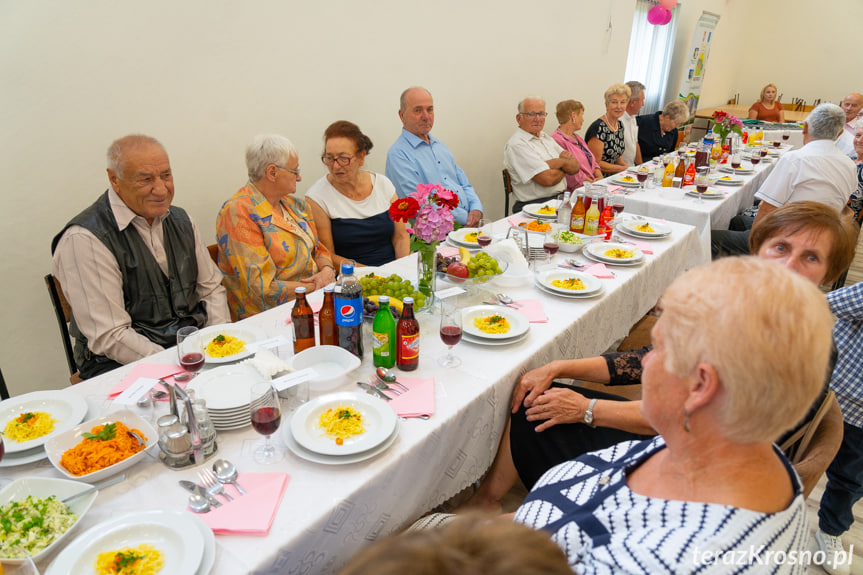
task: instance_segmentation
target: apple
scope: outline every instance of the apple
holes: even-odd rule
[[[467,266],[463,263],[459,262],[454,262],[447,267],[446,272],[454,282],[461,283],[469,277],[469,270]]]

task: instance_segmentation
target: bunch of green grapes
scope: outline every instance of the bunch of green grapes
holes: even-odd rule
[[[414,298],[416,310],[424,306],[425,300],[425,296],[420,292],[415,290],[411,282],[402,278],[396,274],[392,274],[388,277],[369,275],[359,277],[363,290],[364,296],[385,295],[403,300],[409,296]]]
[[[497,275],[502,273],[498,262],[492,257],[485,252],[481,251],[474,255],[467,264],[470,278]]]

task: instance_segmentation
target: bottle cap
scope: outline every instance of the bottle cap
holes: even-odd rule
[[[381,295],[380,297],[379,295],[378,301],[381,303],[388,303],[389,301],[389,296],[385,295]]]
[[[306,293],[306,288],[304,287],[296,287],[295,289],[295,293],[297,294]]]
[[[352,275],[354,272],[354,266],[351,264],[347,263],[343,263],[341,267],[341,275]]]
[[[403,303],[408,304],[412,304],[414,303],[414,299],[412,297],[408,296],[403,299]]]
[[[334,286],[332,285],[328,285],[323,288],[323,291],[326,293],[334,292]]]

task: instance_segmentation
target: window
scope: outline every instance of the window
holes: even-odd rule
[[[646,86],[645,103],[640,114],[651,114],[662,109],[665,103],[666,86],[669,74],[680,4],[676,5],[672,11],[672,20],[668,25],[658,26],[650,24],[647,19],[647,13],[657,3],[652,0],[636,0],[636,5],[628,54],[625,77],[625,81],[640,81]]]

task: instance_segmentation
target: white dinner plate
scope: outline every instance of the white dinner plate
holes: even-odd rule
[[[520,342],[527,338],[530,332],[526,332],[519,336],[503,340],[497,340],[482,338],[477,338],[463,333],[463,341],[479,345],[490,346],[505,346]]]
[[[18,417],[24,412],[45,412],[50,414],[56,421],[53,431],[43,436],[27,441],[18,443],[7,438],[4,439],[6,455],[27,451],[45,444],[48,439],[72,428],[79,424],[85,417],[88,409],[86,401],[82,396],[70,391],[55,390],[33,392],[11,398],[0,402],[0,434],[9,421]]]
[[[243,406],[247,408],[250,402],[250,389],[255,384],[266,380],[256,368],[249,365],[231,365],[217,368],[203,372],[189,382],[186,387],[195,391],[196,397],[206,400],[208,409],[236,410],[240,411]]]
[[[369,450],[384,442],[392,433],[397,423],[396,413],[386,403],[360,392],[339,392],[318,397],[300,406],[291,420],[290,428],[294,439],[306,449],[319,454],[340,456],[354,454]],[[345,439],[342,445],[337,445],[334,439],[328,436],[317,424],[320,415],[327,410],[340,406],[348,406],[363,414],[365,431],[361,434]]]
[[[637,179],[634,173],[629,173],[627,172],[622,175],[613,177],[611,181],[616,184],[628,187],[640,187],[640,184]]]
[[[542,291],[551,295],[571,299],[588,299],[598,297],[604,293],[604,287],[596,291],[591,292],[587,294],[580,294],[576,292],[568,293],[564,293],[553,291],[536,281],[536,286]]]
[[[743,179],[737,176],[731,175],[729,176],[723,176],[717,179],[716,179],[715,183],[719,185],[734,186],[738,186],[743,184]]]
[[[615,228],[619,231],[623,231],[639,237],[657,238],[666,237],[671,234],[672,228],[666,224],[659,222],[644,220],[627,220],[615,225]],[[638,227],[648,223],[655,232],[639,230]]]
[[[704,194],[699,194],[696,189],[687,189],[685,192],[686,195],[692,197],[702,197],[706,199],[722,199],[726,197],[725,193],[719,189],[713,188],[709,188]]]
[[[537,275],[536,282],[551,292],[566,295],[570,295],[575,294],[583,296],[591,294],[602,289],[602,284],[600,280],[592,275],[576,271],[570,271],[562,269],[552,269],[541,272]],[[585,290],[571,290],[552,285],[552,281],[571,279],[569,278],[580,279],[585,285]]]
[[[465,237],[469,234],[478,234],[479,230],[478,228],[473,228],[463,227],[457,230],[454,230],[447,235],[448,240],[457,246],[480,249],[480,247],[477,241],[470,241]]]
[[[328,465],[343,465],[365,461],[378,455],[389,448],[395,441],[399,434],[399,427],[397,424],[391,435],[384,441],[375,447],[365,451],[349,455],[327,455],[314,452],[307,449],[300,445],[294,438],[291,431],[291,424],[283,426],[282,437],[286,445],[294,454],[303,459],[313,462]]]
[[[636,247],[630,245],[611,242],[597,242],[586,245],[584,253],[603,263],[619,265],[623,265],[639,263],[644,259],[644,254]],[[625,250],[632,252],[632,256],[628,258],[614,258],[606,255],[607,252],[615,249]]]
[[[205,539],[200,529],[187,512],[171,510],[151,510],[123,515],[96,525],[76,538],[55,558],[45,575],[92,575],[94,562],[99,553],[125,547],[132,547],[145,543],[151,544],[163,553],[164,563],[160,573],[181,574],[197,574],[204,555]]]
[[[541,219],[556,219],[557,215],[557,208],[560,203],[558,200],[551,200],[544,203],[533,203],[523,206],[522,211],[529,217]],[[539,212],[544,207],[550,207],[554,209],[554,212],[550,214]]]
[[[248,326],[239,326],[235,324],[223,324],[205,328],[199,331],[198,335],[206,363],[216,364],[223,363],[229,363],[237,361],[253,355],[254,352],[246,349],[236,354],[223,357],[211,357],[206,351],[206,347],[209,342],[220,334],[232,336],[248,344],[267,339],[266,334],[260,329]]]
[[[207,524],[201,519],[195,515],[187,514],[200,532],[204,542],[204,549],[201,562],[195,575],[208,575],[210,572],[215,562],[215,537],[213,532]]]
[[[723,166],[719,168],[721,172],[730,173],[743,174],[745,175],[754,173],[754,170],[751,168],[746,168],[742,166],[735,170],[730,166]]]
[[[17,466],[35,462],[42,460],[48,457],[47,453],[42,445],[36,448],[22,452],[18,452],[13,454],[6,453],[0,462],[0,468]]]
[[[530,325],[527,317],[516,310],[502,306],[490,305],[476,305],[462,310],[462,327],[463,333],[479,339],[489,339],[496,340],[509,339],[520,336],[528,331]],[[483,332],[474,325],[474,319],[482,317],[489,317],[493,315],[497,315],[505,317],[510,325],[509,332],[498,334],[491,334]]]
[[[643,257],[641,259],[629,261],[622,260],[618,260],[612,261],[598,258],[592,254],[585,251],[583,255],[589,260],[595,262],[602,263],[608,265],[626,267],[634,267],[639,266],[643,264],[645,260]]]

